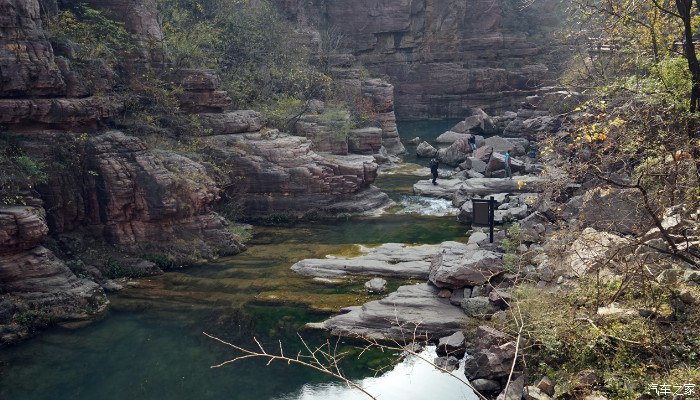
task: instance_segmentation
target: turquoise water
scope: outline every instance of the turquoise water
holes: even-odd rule
[[[397,126],[408,154],[402,156],[404,162],[428,166],[428,159],[423,159],[416,157],[415,152],[417,145],[411,144],[407,142],[416,137],[420,137],[421,141],[425,141],[437,148],[445,146],[443,145],[439,146],[435,141],[437,137],[458,123],[461,119],[448,119],[450,120],[432,121],[398,121]]]
[[[304,330],[304,323],[320,321],[344,306],[360,304],[379,297],[367,294],[362,287],[367,278],[349,279],[340,283],[318,282],[291,272],[289,268],[297,260],[330,254],[351,255],[357,252],[356,244],[376,245],[388,242],[421,243],[439,243],[446,240],[464,240],[464,228],[451,216],[442,217],[419,215],[434,204],[410,197],[410,187],[420,176],[392,175],[379,178],[377,185],[387,190],[395,202],[408,201],[395,207],[391,213],[378,217],[355,217],[348,220],[299,224],[291,227],[256,227],[247,252],[208,265],[185,268],[149,279],[124,283],[127,289],[110,297],[112,312],[102,320],[79,330],[52,329],[23,344],[0,351],[0,399],[38,400],[43,399],[155,399],[318,400],[332,398],[339,400],[364,398],[359,391],[350,389],[311,369],[278,363],[267,366],[262,361],[246,360],[215,369],[209,367],[229,359],[233,353],[229,348],[204,336],[205,331],[247,348],[255,348],[252,337],[258,337],[270,350],[283,343],[287,354],[295,354],[302,347],[296,335],[300,334],[313,346],[328,339],[322,332]],[[369,352],[359,359],[360,350],[351,343],[340,343],[338,349],[349,354],[343,367],[346,374],[380,395],[382,400],[416,400],[428,398],[465,399],[465,386],[455,379],[415,360],[409,360],[373,379],[374,370],[396,359],[396,353]],[[388,286],[393,289],[406,282],[391,278]],[[416,211],[411,211],[410,204],[418,204]]]

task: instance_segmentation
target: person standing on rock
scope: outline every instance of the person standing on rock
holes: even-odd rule
[[[509,150],[507,150],[505,154],[505,167],[506,177],[509,177],[507,178],[512,179],[511,165],[511,156]]]
[[[432,183],[433,185],[437,185],[436,180],[438,176],[439,161],[435,158],[430,159],[430,168],[432,175]]]
[[[468,139],[468,142],[473,152],[474,151],[475,151],[477,147],[476,144],[476,140],[475,135],[472,134]]]

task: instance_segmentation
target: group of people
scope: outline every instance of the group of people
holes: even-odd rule
[[[429,166],[431,171],[432,177],[432,184],[437,185],[436,181],[438,177],[439,166],[439,162],[437,158],[433,157],[430,161]],[[512,160],[509,149],[505,154],[505,172],[507,178],[512,179],[512,173],[511,168]],[[468,142],[472,150],[475,151],[477,147],[476,144],[476,139],[474,135],[472,135],[468,138]]]

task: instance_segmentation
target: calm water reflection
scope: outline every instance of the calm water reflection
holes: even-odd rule
[[[376,183],[398,203],[391,213],[377,218],[353,218],[349,220],[300,224],[290,227],[257,227],[249,251],[213,264],[187,268],[135,283],[111,299],[113,311],[104,320],[75,331],[56,329],[44,333],[22,345],[0,350],[0,399],[34,400],[207,399],[265,400],[270,399],[361,399],[363,395],[334,382],[328,377],[306,368],[246,360],[217,370],[208,368],[230,357],[229,349],[203,336],[203,330],[252,349],[254,336],[273,347],[281,339],[291,355],[299,345],[296,336],[299,331],[311,344],[327,340],[321,333],[302,330],[305,323],[320,320],[342,307],[375,299],[363,289],[364,278],[351,279],[339,284],[320,283],[291,272],[289,268],[297,260],[329,254],[350,255],[358,252],[354,244],[376,245],[387,242],[420,243],[439,243],[446,240],[464,240],[464,228],[457,223],[454,216],[435,216],[451,213],[449,203],[412,196],[411,186],[420,176],[399,174],[381,177]],[[371,369],[389,362],[395,355],[370,352],[361,358],[349,357],[344,369],[351,378],[359,380],[382,400],[464,399],[468,391],[462,383],[418,360],[408,360],[381,377],[371,378]],[[435,137],[457,121],[401,124],[400,128],[405,136]],[[393,290],[404,282],[390,279],[389,288]],[[342,349],[353,354],[361,352],[348,344]]]

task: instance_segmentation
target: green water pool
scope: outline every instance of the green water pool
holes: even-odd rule
[[[209,368],[231,357],[230,349],[204,336],[204,331],[248,348],[254,347],[253,336],[272,348],[281,341],[290,355],[301,347],[297,333],[314,345],[329,339],[323,333],[304,329],[305,323],[320,321],[341,308],[380,298],[367,294],[362,285],[368,278],[359,277],[339,283],[320,282],[291,272],[290,265],[303,258],[358,254],[356,244],[375,245],[390,242],[434,244],[447,240],[464,240],[465,227],[458,224],[453,216],[429,216],[410,213],[392,213],[376,217],[355,217],[345,220],[302,223],[287,227],[256,227],[247,252],[209,264],[182,268],[154,278],[124,282],[125,290],[110,297],[112,311],[102,320],[78,330],[54,328],[21,345],[0,350],[0,399],[34,400],[47,399],[185,399],[288,400],[333,398],[337,400],[364,398],[358,393],[313,370],[279,363],[267,366],[261,361],[247,360],[216,369]],[[462,383],[430,368],[420,372],[421,380],[403,363],[390,372],[373,379],[373,369],[396,360],[396,353],[368,352],[361,358],[353,343],[341,343],[339,348],[351,355],[343,367],[346,374],[380,393],[383,400],[420,400],[424,394],[417,388],[409,390],[412,395],[401,392],[413,382],[421,386],[436,386],[426,392],[434,398],[462,400],[467,396]],[[408,195],[411,183],[420,178],[413,175],[393,175],[380,178],[377,183],[397,202]],[[390,278],[390,290],[409,282]],[[419,363],[412,361],[408,365],[418,369]]]

